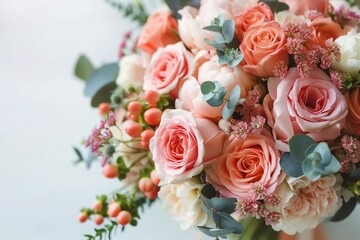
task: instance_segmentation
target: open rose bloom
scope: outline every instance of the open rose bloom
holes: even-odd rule
[[[193,1],[179,1],[179,8],[160,8],[152,12],[132,45],[129,53],[120,59],[120,71],[117,75],[117,88],[109,90],[111,102],[100,123],[86,141],[86,146],[101,159],[105,176],[117,178],[124,183],[128,191],[101,200],[103,205],[119,206],[125,212],[117,214],[85,209],[85,215],[99,214],[122,225],[135,224],[139,217],[138,209],[145,203],[154,201],[159,197],[166,211],[185,229],[196,227],[209,236],[242,239],[295,239],[304,231],[314,230],[314,240],[325,240],[328,234],[318,229],[324,221],[339,221],[346,217],[360,197],[360,54],[359,11],[346,5],[333,7],[327,0],[290,1],[224,0],[201,0],[198,4]],[[133,217],[129,222],[122,216]],[[101,113],[105,111],[104,105],[100,105]]]

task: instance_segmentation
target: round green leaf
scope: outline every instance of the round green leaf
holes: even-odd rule
[[[207,82],[203,82],[201,85],[201,90],[202,94],[205,94],[203,95],[210,93],[214,90],[215,90],[216,85],[215,84],[214,82],[210,81],[205,81]]]

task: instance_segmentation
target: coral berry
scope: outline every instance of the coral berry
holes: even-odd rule
[[[125,210],[124,210],[120,212],[117,217],[117,221],[120,225],[124,226],[130,223],[132,218],[131,214],[129,214],[131,213]]]
[[[92,206],[92,207],[94,210],[95,211],[100,212],[102,208],[102,203],[99,201],[95,201]]]
[[[87,214],[83,212],[81,212],[80,214],[79,212],[78,219],[80,223],[84,223],[88,218]]]
[[[151,179],[154,184],[157,185],[160,183],[160,180],[155,170],[155,169],[151,172],[150,177]]]
[[[104,217],[102,215],[98,214],[96,214],[94,218],[94,223],[97,225],[101,225],[103,222],[104,221]]]
[[[153,90],[147,90],[144,95],[144,98],[150,106],[156,106],[157,102],[159,102],[160,98],[160,94],[157,91]]]
[[[133,101],[128,104],[128,111],[132,114],[136,116],[138,116],[141,112],[143,105],[138,101]]]
[[[117,216],[120,212],[121,211],[121,207],[120,207],[119,203],[113,202],[115,203],[112,203],[110,204],[107,212],[110,217],[117,217]]]
[[[161,120],[162,112],[160,109],[156,108],[151,108],[147,110],[146,110],[144,114],[144,120],[150,125],[155,126],[159,124]]]
[[[142,127],[139,123],[135,122],[130,123],[128,126],[126,126],[125,130],[129,136],[130,136],[134,138],[139,137],[142,131]]]
[[[111,111],[111,108],[109,103],[101,103],[101,105],[100,103],[98,107],[99,113],[102,117],[103,116],[107,114]]]
[[[149,177],[144,177],[140,179],[138,183],[138,188],[139,186],[140,191],[144,192],[144,193],[153,191],[156,187],[156,186],[151,180]]]
[[[102,171],[103,175],[107,178],[116,178],[118,175],[118,170],[117,166],[114,165],[110,163],[111,164],[108,164],[104,166]]]

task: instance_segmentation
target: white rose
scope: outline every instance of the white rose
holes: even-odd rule
[[[303,15],[296,15],[293,13],[289,11],[281,11],[277,13],[275,13],[275,17],[274,17],[276,22],[278,22],[282,25],[287,21],[294,21],[305,22],[309,24],[310,24],[311,21]]]
[[[168,213],[172,216],[174,220],[180,222],[180,226],[183,230],[191,228],[189,227],[208,225],[206,226],[214,225],[212,220],[201,207],[199,203],[199,199],[201,194],[200,191],[203,186],[197,178],[193,178],[189,180],[182,183],[176,184],[163,185],[160,190],[158,194],[159,198],[162,200],[164,207]]]
[[[360,33],[357,33],[355,29],[353,29],[346,34],[336,39],[335,41],[339,46],[340,48],[341,58],[339,62],[334,61],[333,68],[336,70],[341,71],[345,73],[349,73],[353,75],[357,75],[360,69]]]
[[[128,55],[123,57],[120,61],[119,65],[120,69],[119,74],[116,80],[117,85],[118,85],[125,89],[129,88],[130,86],[137,87],[142,87],[144,79],[145,69],[143,65],[143,60],[141,56],[137,54],[131,54],[133,55]]]
[[[325,176],[314,182],[311,181],[305,177],[297,178],[287,176],[276,191],[281,196],[281,207],[274,209],[281,214],[279,223],[273,226],[273,229],[277,231],[282,230],[286,233],[292,235],[298,232],[300,233],[306,230],[315,228],[319,224],[336,213],[342,205],[341,192],[341,187],[342,179],[340,175],[338,176],[331,175],[329,176]]]

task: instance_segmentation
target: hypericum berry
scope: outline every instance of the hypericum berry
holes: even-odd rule
[[[147,142],[141,141],[140,144],[142,148],[147,150],[148,148],[149,150],[149,142]]]
[[[102,172],[105,177],[108,178],[116,178],[118,175],[118,170],[117,166],[114,165],[110,163],[111,164],[106,164],[103,168]]]
[[[131,213],[125,210],[124,210],[120,212],[117,217],[117,221],[120,225],[124,226],[130,223],[132,218],[131,214],[129,214]]]
[[[94,210],[98,212],[100,212],[102,208],[102,203],[99,201],[95,201],[92,206],[93,210]]]
[[[150,125],[154,126],[159,124],[161,120],[162,112],[160,109],[156,108],[151,108],[147,110],[146,110],[144,114],[144,120]]]
[[[135,122],[133,122],[131,123],[125,127],[125,130],[128,135],[134,138],[139,137],[142,131],[142,127],[139,123]]]
[[[94,223],[97,225],[101,225],[103,222],[104,221],[104,217],[102,215],[98,214],[96,214],[94,218]]]
[[[153,131],[155,130],[149,129],[142,131],[141,136],[140,134],[141,140],[141,141],[145,142],[149,142],[152,137],[153,137],[155,132]]]
[[[133,101],[128,104],[128,111],[132,114],[136,116],[138,116],[141,112],[143,105],[138,101]]]
[[[103,116],[107,114],[111,111],[111,108],[109,103],[101,103],[101,105],[100,103],[98,107],[99,113],[102,117]]]
[[[87,214],[83,212],[81,212],[80,214],[79,212],[78,219],[80,223],[84,223],[88,218]]]
[[[138,118],[138,115],[135,115],[129,112],[127,112],[127,118],[136,122]]]
[[[151,200],[155,200],[157,198],[159,190],[159,187],[156,187],[153,191],[149,192],[145,192],[146,197]]]
[[[147,90],[144,95],[144,98],[150,106],[156,106],[156,105],[159,101],[161,96],[157,91],[153,90]]]
[[[140,179],[138,183],[139,190],[145,193],[153,191],[156,187],[156,186],[149,177],[144,177]]]
[[[157,185],[160,183],[160,180],[155,170],[155,169],[151,172],[150,177],[151,179],[154,184]]]
[[[121,208],[119,203],[114,202],[110,204],[107,212],[110,217],[117,217],[117,215],[121,212]]]

